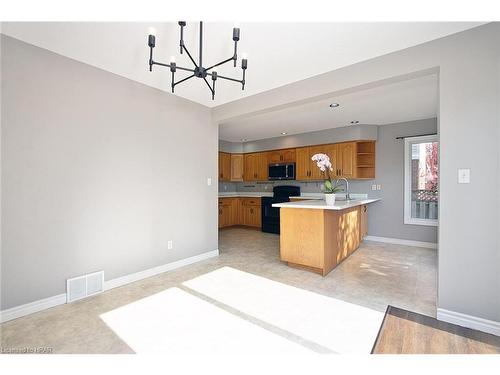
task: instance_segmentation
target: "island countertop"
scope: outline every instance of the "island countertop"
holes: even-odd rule
[[[332,210],[342,210],[355,207],[360,206],[378,201],[380,201],[380,198],[368,199],[343,200],[335,201],[335,205],[326,205],[325,200],[310,200],[294,202],[276,203],[271,206],[275,207],[284,208],[309,209]]]

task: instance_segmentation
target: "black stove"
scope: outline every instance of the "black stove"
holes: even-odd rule
[[[272,206],[272,204],[277,203],[290,202],[289,196],[300,196],[300,186],[289,186],[285,185],[283,186],[275,186],[273,189],[273,197],[261,197],[262,232],[264,232],[280,234],[280,209]]]

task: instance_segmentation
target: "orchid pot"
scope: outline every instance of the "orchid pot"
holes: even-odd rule
[[[325,197],[326,205],[331,206],[333,206],[335,204],[336,194],[334,193],[325,193]]]

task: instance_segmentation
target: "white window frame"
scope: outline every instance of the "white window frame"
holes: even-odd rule
[[[410,137],[404,139],[405,143],[404,150],[405,154],[404,175],[404,224],[431,226],[438,226],[438,219],[431,219],[411,218],[411,213],[411,146],[416,143],[433,142],[438,142],[438,148],[439,146],[439,139],[437,135],[430,135],[426,136]],[[438,177],[438,187],[440,187],[439,182],[439,174]],[[439,201],[438,206],[439,208]],[[438,214],[439,216],[439,209]]]

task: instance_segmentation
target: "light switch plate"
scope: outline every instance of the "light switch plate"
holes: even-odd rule
[[[377,190],[381,190],[381,186],[379,183],[377,186]]]
[[[378,185],[374,184],[371,186],[371,190],[373,191],[377,190],[377,186]]]
[[[207,185],[210,186],[212,185],[212,179],[211,178],[207,178]]]
[[[174,241],[170,240],[167,242],[167,246],[168,250],[174,249],[173,248],[173,242]]]
[[[466,184],[470,183],[470,169],[466,168],[468,169],[458,169],[458,183],[462,184]]]

